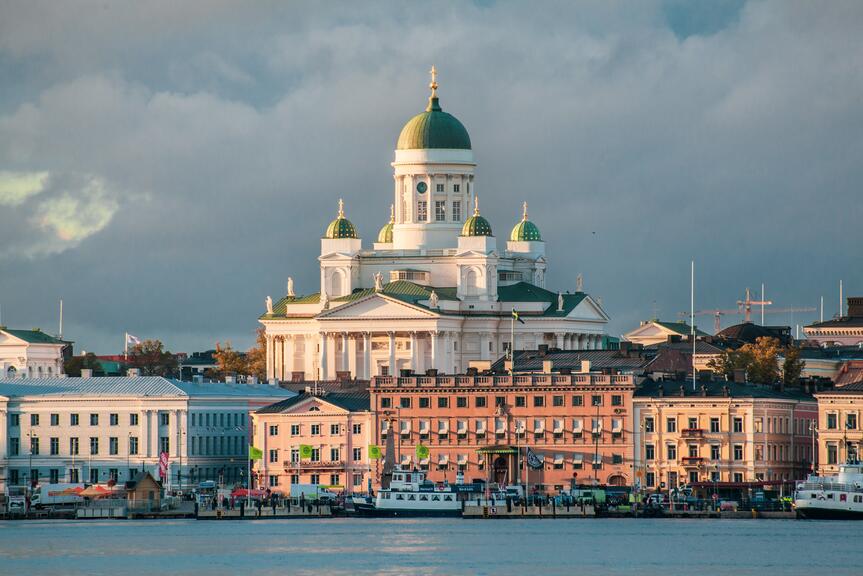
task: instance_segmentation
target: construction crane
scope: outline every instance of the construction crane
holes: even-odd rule
[[[737,300],[738,309],[743,309],[745,316],[745,322],[751,322],[751,313],[752,305],[761,305],[762,321],[763,325],[763,317],[765,313],[765,306],[774,304],[769,300],[752,300],[750,288],[747,287],[745,293],[745,300]],[[762,299],[763,297],[764,289],[762,283]]]
[[[817,311],[815,307],[797,307],[773,308],[765,311],[764,306],[772,305],[772,301],[768,300],[753,300],[751,294],[751,290],[747,287],[746,292],[745,300],[738,300],[738,309],[708,309],[695,311],[694,315],[699,316],[712,315],[714,318],[714,331],[718,333],[721,329],[721,318],[725,315],[733,315],[743,313],[745,322],[751,322],[751,313],[752,305],[762,305],[762,317],[766,314],[800,313]],[[685,318],[689,316],[691,312],[680,312],[678,317]]]

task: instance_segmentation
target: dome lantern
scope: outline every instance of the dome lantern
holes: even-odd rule
[[[325,232],[324,238],[329,239],[342,239],[346,238],[357,239],[358,237],[355,227],[345,216],[344,211],[344,203],[341,198],[339,201],[339,210],[337,218],[330,223]]]
[[[431,70],[432,81],[429,85],[431,92],[426,110],[410,119],[404,126],[399,136],[396,150],[426,149],[471,149],[470,137],[464,125],[452,115],[442,111],[437,94],[438,84],[436,80],[437,76],[437,69],[433,66]]]
[[[510,241],[514,242],[535,241],[542,241],[541,235],[537,226],[528,219],[527,201],[523,202],[523,213],[522,220],[515,225],[512,230],[510,236]]]

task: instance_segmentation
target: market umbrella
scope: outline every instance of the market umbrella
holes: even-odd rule
[[[79,493],[80,496],[90,498],[96,498],[103,497],[111,493],[109,490],[99,485],[91,485],[91,486],[83,490]]]

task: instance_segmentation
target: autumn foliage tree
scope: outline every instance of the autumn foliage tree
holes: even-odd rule
[[[745,370],[748,381],[761,384],[773,384],[782,379],[783,383],[789,386],[796,385],[804,366],[799,349],[795,347],[782,348],[778,339],[769,337],[759,337],[754,344],[747,344],[736,350],[727,350],[717,359],[711,360],[707,365],[713,370],[724,375],[729,378],[733,378],[734,370]],[[784,356],[784,361],[780,370],[779,360],[780,356]]]
[[[129,348],[126,361],[129,367],[139,369],[141,376],[157,376],[168,377],[176,374],[178,362],[175,356],[171,352],[163,350],[163,343],[158,340],[150,340],[148,339]]]
[[[264,327],[259,327],[256,332],[256,344],[244,354],[232,348],[231,343],[227,342],[224,346],[219,343],[216,344],[216,351],[214,355],[220,376],[231,374],[246,376],[254,376],[261,380],[266,379],[266,337]]]
[[[261,381],[266,380],[266,335],[264,327],[259,327],[256,331],[256,343],[254,347],[250,348],[246,354],[247,368],[248,374],[256,377]]]
[[[218,367],[218,371],[221,376],[232,374],[243,375],[247,375],[247,362],[245,356],[240,352],[233,349],[230,342],[223,345],[217,341],[214,358]]]

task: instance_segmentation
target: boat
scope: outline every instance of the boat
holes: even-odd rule
[[[374,496],[354,497],[352,501],[355,514],[361,516],[396,517],[462,516],[462,504],[458,496],[461,491],[458,486],[445,483],[437,483],[427,480],[425,470],[409,470],[397,466],[393,469],[389,488],[380,488]]]
[[[863,519],[863,463],[855,462],[840,465],[838,474],[829,476],[810,475],[805,481],[797,484],[794,497],[794,507],[798,518],[815,519]]]

